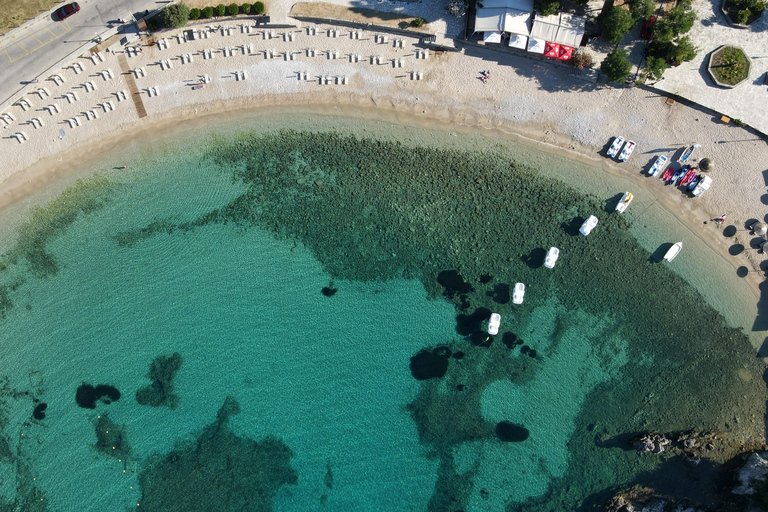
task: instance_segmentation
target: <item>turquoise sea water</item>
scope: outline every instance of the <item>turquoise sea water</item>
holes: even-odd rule
[[[154,143],[126,170],[113,169],[125,155],[109,156],[76,183],[11,212],[2,239],[3,264],[0,275],[2,390],[0,397],[0,508],[55,511],[158,510],[591,510],[610,490],[661,479],[676,468],[672,459],[649,458],[625,450],[615,440],[643,430],[715,429],[747,444],[764,438],[764,370],[746,336],[731,326],[689,284],[666,267],[648,262],[649,253],[629,231],[632,220],[603,212],[603,198],[586,195],[551,177],[554,173],[498,144],[436,144],[442,135],[355,121],[356,137],[322,123],[298,132],[275,131],[261,118],[255,131],[240,123]],[[502,314],[501,332],[488,347],[457,331],[457,315],[483,314],[481,307]],[[436,350],[452,353],[443,376],[419,381],[411,373],[413,355]],[[98,400],[94,409],[80,407],[74,398],[81,384],[114,386],[122,396]],[[437,279],[446,270],[455,270],[472,288],[452,295]],[[504,420],[525,428],[527,439],[504,443],[495,432]],[[593,212],[602,218],[598,230],[587,238],[573,234],[582,219]],[[528,286],[524,306],[513,306],[504,293],[519,280]],[[553,272],[541,266],[542,252],[552,244],[564,251]],[[703,502],[713,498],[676,480],[683,493]],[[163,363],[176,352],[182,362],[176,371]],[[142,387],[156,406],[136,401]],[[31,414],[42,402],[48,405],[41,420]],[[502,333],[514,334],[519,343],[504,344]]]

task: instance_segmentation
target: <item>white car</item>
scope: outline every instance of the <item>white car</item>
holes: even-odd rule
[[[513,303],[518,305],[523,303],[525,291],[525,285],[522,283],[516,283],[514,288],[513,295]]]
[[[712,178],[708,176],[704,176],[699,182],[692,192],[693,196],[697,197],[701,196],[701,194],[709,189],[712,183]]]
[[[545,258],[544,264],[545,268],[553,269],[559,256],[559,249],[555,247],[550,247]]]
[[[585,236],[589,235],[594,228],[598,223],[598,219],[595,215],[590,215],[584,222],[580,228],[580,233]]]
[[[488,334],[493,335],[497,335],[499,331],[501,316],[497,313],[492,313],[489,320],[488,329]]]

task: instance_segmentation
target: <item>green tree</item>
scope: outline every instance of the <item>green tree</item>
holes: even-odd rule
[[[418,17],[412,20],[412,24],[413,26],[418,28],[423,26],[425,22],[424,18]]]
[[[190,10],[189,17],[190,20],[196,20],[200,18],[201,17],[201,13],[200,9],[194,8]]]
[[[628,4],[632,15],[636,22],[641,19],[647,19],[652,16],[656,8],[656,3],[652,0],[628,0]]]
[[[227,8],[227,13],[231,16],[236,16],[239,12],[239,8],[238,4],[234,3],[231,3]]]
[[[186,25],[187,21],[189,20],[190,10],[188,6],[182,2],[165,6],[162,10],[160,16],[164,26],[168,28],[177,28]]]
[[[253,14],[259,15],[264,14],[265,10],[265,6],[263,2],[262,1],[258,1],[253,4],[252,10]]]
[[[683,62],[692,60],[696,56],[697,51],[689,36],[684,36],[675,42],[671,43],[667,51],[667,61],[676,64],[680,64]]]
[[[668,66],[667,61],[663,58],[654,57],[649,55],[646,60],[646,66],[645,71],[647,76],[655,80],[660,80]]]
[[[534,5],[536,10],[540,12],[543,16],[547,16],[556,14],[560,12],[561,6],[559,0],[534,0]]]
[[[211,18],[213,15],[214,11],[212,7],[209,6],[204,8],[201,12],[201,17],[204,18]]]
[[[251,8],[252,8],[251,4],[247,3],[243,3],[241,6],[241,10],[243,14],[250,14],[251,12]]]
[[[217,14],[217,16],[224,16],[226,13],[227,8],[226,5],[222,4],[218,4],[215,9]]]
[[[631,63],[627,58],[627,52],[620,48],[616,48],[606,56],[601,65],[601,70],[608,78],[611,82],[622,82],[630,75],[632,67]]]
[[[679,0],[677,4],[666,17],[672,25],[676,36],[681,36],[690,31],[696,19],[696,14],[692,9],[690,0]]]
[[[635,21],[629,11],[615,5],[611,10],[598,18],[598,22],[605,38],[610,42],[618,44],[622,40],[624,36],[634,25]]]

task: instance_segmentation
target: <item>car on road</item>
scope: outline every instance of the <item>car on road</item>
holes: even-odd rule
[[[79,12],[80,8],[79,4],[77,2],[73,2],[62,7],[57,11],[56,11],[59,21],[63,20],[76,13]]]
[[[643,25],[641,33],[641,37],[644,39],[651,39],[652,35],[653,27],[658,16],[653,16],[646,20]]]

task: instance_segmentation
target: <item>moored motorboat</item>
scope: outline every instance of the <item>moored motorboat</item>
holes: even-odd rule
[[[688,170],[688,166],[685,166],[679,170],[675,173],[670,181],[670,182],[673,186],[677,184],[677,183],[683,176]]]
[[[630,140],[625,144],[623,149],[621,153],[617,159],[621,162],[626,162],[632,153],[636,146],[635,142]]]
[[[633,199],[633,194],[630,192],[625,192],[624,194],[617,204],[615,208],[617,212],[621,213],[625,212],[629,205]]]
[[[598,223],[598,219],[595,215],[590,215],[584,222],[580,228],[580,233],[585,236],[589,235],[590,233]]]
[[[525,291],[525,285],[522,283],[516,283],[513,292],[513,303],[518,305],[523,303]]]
[[[666,261],[670,262],[679,254],[681,250],[683,245],[683,241],[681,241],[674,244],[666,253],[663,258]]]
[[[623,144],[625,140],[622,136],[617,136],[610,147],[607,152],[607,156],[611,158],[615,158]]]
[[[650,176],[655,176],[659,173],[666,163],[668,159],[665,155],[660,155],[656,160],[651,168],[648,172]]]
[[[556,247],[550,247],[545,258],[544,264],[545,268],[553,269],[559,256],[559,249]]]
[[[680,181],[680,186],[684,187],[688,185],[693,179],[696,175],[696,170],[692,168],[688,170],[688,171],[683,177]]]
[[[689,191],[691,191],[695,189],[695,188],[698,184],[702,176],[701,174],[697,174],[691,181],[687,187]]]
[[[684,164],[689,160],[693,153],[695,149],[701,147],[701,145],[699,144],[695,144],[688,147],[681,156],[678,161],[683,164]]]
[[[699,182],[692,192],[693,196],[698,197],[704,192],[709,189],[712,183],[712,178],[708,176],[704,176]]]
[[[488,334],[493,335],[497,335],[499,331],[500,324],[501,318],[500,314],[496,313],[492,313],[489,320],[488,329]]]

